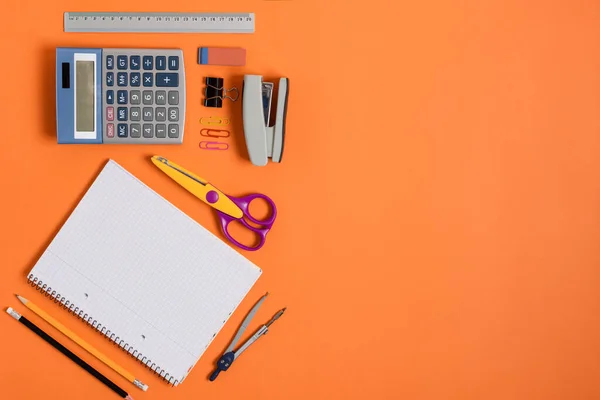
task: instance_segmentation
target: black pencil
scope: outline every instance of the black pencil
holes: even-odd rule
[[[58,350],[69,358],[89,373],[95,377],[111,389],[120,396],[128,400],[133,400],[131,396],[125,391],[118,386],[80,358],[30,321],[18,313],[13,309],[9,307],[6,311],[9,314]]]

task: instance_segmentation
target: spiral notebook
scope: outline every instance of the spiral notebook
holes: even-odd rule
[[[111,160],[106,165],[29,274],[29,282],[122,348],[173,385],[181,383],[259,277],[263,271]]]

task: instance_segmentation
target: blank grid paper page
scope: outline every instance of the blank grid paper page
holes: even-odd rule
[[[77,207],[30,273],[89,316],[85,319],[110,331],[107,335],[152,368],[168,379],[182,381],[261,274],[260,269],[126,171],[113,161],[109,161]]]

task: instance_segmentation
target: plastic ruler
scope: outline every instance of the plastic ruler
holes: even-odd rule
[[[64,12],[64,32],[107,32],[124,33],[128,32],[145,33],[254,33],[255,27],[255,13],[181,13],[173,12],[169,13],[115,12]]]

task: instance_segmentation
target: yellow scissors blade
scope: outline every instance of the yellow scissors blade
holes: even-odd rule
[[[163,172],[195,196],[207,204],[216,209],[235,218],[239,219],[243,217],[243,211],[227,196],[212,185],[207,181],[182,167],[170,161],[163,157],[157,156],[153,156],[150,160]]]

